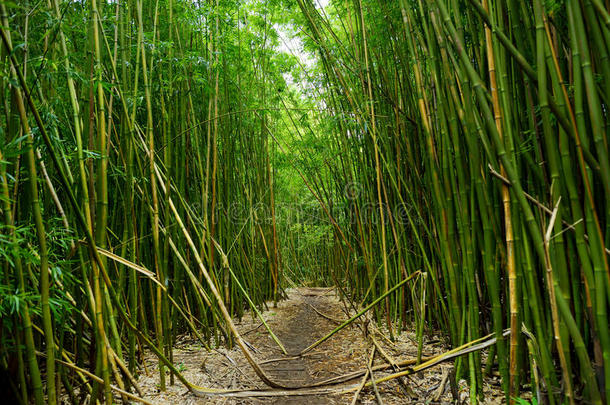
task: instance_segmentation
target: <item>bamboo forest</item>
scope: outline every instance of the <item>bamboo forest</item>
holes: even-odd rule
[[[610,404],[610,0],[0,0],[0,404],[9,404],[505,404]]]

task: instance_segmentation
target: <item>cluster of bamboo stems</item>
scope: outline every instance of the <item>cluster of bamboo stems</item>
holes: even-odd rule
[[[348,293],[364,302],[371,301],[419,269],[427,274],[426,288],[417,287],[386,300],[385,311],[378,311],[392,334],[397,321],[415,320],[421,345],[422,327],[443,329],[454,346],[495,331],[498,340],[483,363],[478,352],[456,362],[457,374],[469,378],[472,402],[481,397],[483,377],[497,365],[508,400],[514,400],[527,384],[535,396],[553,403],[588,401],[610,403],[610,336],[608,327],[610,295],[608,256],[610,241],[610,170],[608,154],[610,75],[610,45],[609,4],[601,0],[564,1],[464,0],[336,1],[324,11],[311,0],[298,0],[311,45],[318,50],[326,78],[326,101],[336,117],[336,163],[331,169],[348,221],[339,225],[350,229],[335,238],[346,239],[341,252]],[[523,326],[532,333],[537,345],[527,346],[519,332]],[[361,184],[357,195],[342,193],[346,186]],[[378,212],[362,209],[375,201]],[[501,333],[507,327],[513,332],[507,340]]]
[[[264,36],[271,24],[248,24],[240,6],[212,0],[204,3],[146,0],[73,2],[50,0],[41,2],[0,3],[2,44],[0,48],[0,131],[2,211],[2,301],[0,367],[10,373],[5,388],[17,402],[56,404],[62,392],[75,404],[86,400],[112,402],[115,387],[126,402],[145,349],[159,356],[160,388],[182,376],[172,362],[172,348],[177,334],[189,330],[207,348],[222,343],[244,345],[234,331],[231,317],[280,296],[280,257],[273,210],[274,198],[267,120],[268,66],[272,60],[271,43]],[[234,200],[242,204],[239,221],[225,212]],[[253,221],[255,205],[269,208],[257,212],[264,220]]]

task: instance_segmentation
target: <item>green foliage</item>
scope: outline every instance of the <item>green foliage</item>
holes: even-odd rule
[[[18,317],[26,307],[26,304],[35,308],[38,302],[40,297],[30,292],[25,292],[17,290],[11,290],[9,285],[0,285],[0,315],[9,319],[12,317]],[[13,327],[17,326],[13,324],[11,325],[7,325],[7,327]]]

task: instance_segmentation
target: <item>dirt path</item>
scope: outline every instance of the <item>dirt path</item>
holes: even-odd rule
[[[289,386],[302,386],[365,368],[372,347],[371,340],[366,338],[359,327],[350,326],[306,355],[299,358],[288,360],[268,334],[259,319],[247,315],[237,324],[237,328],[250,346],[256,358],[270,378]],[[288,291],[288,299],[279,303],[277,307],[264,312],[264,318],[291,355],[298,353],[333,329],[337,324],[330,319],[339,320],[347,319],[342,305],[332,289],[310,288],[301,288]],[[266,389],[246,361],[238,348],[227,350],[221,347],[209,353],[199,343],[188,335],[178,341],[174,350],[174,361],[187,379],[195,384],[211,388],[236,389]],[[240,398],[214,397],[200,398],[193,395],[178,383],[167,387],[166,392],[158,392],[157,362],[153,356],[148,356],[146,362],[149,373],[141,376],[139,380],[148,400],[158,404],[305,404],[310,405],[349,404],[354,394],[279,397],[271,398]],[[378,387],[385,405],[412,403],[450,403],[451,395],[448,384],[440,384],[452,365],[446,364],[431,369],[403,381],[400,385],[395,381],[384,383]],[[404,331],[394,344],[376,332],[376,339],[387,354],[398,360],[411,359],[416,356],[416,346],[413,334]],[[445,348],[434,335],[426,338],[424,354],[431,355],[443,352]],[[366,388],[359,397],[359,404],[376,404],[372,390]],[[488,403],[502,403],[495,400],[498,396],[495,381],[485,387],[488,392]],[[459,396],[465,399],[468,393],[465,383],[461,381]],[[374,364],[380,364],[386,362],[378,355]],[[360,377],[350,383],[359,383]],[[378,378],[383,374],[378,373],[374,376]]]
[[[297,309],[277,333],[289,354],[296,355],[317,339],[316,332],[320,327],[320,319],[310,305],[317,307],[328,307],[329,299],[326,293],[330,292],[324,289],[321,295],[310,290],[301,290],[301,303],[296,307]],[[311,374],[316,371],[308,362],[305,358],[301,357],[297,359],[264,365],[265,370],[274,380],[281,381],[290,386],[301,386],[313,383],[315,379]],[[317,396],[305,396],[303,397],[284,397],[275,399],[272,403],[277,404],[326,404],[330,403],[328,399]]]

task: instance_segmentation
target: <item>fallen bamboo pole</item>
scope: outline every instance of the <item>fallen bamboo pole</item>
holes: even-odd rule
[[[300,352],[300,356],[312,350],[319,345],[324,342],[343,329],[349,325],[354,321],[363,315],[371,309],[385,298],[405,284],[416,276],[420,275],[421,271],[417,271],[396,285],[380,296],[351,318],[345,321],[335,329],[319,340],[315,342]]]
[[[360,384],[347,384],[342,386],[331,388],[326,386],[336,383],[352,380],[369,372],[367,368],[356,372],[350,373],[317,383],[312,384],[292,389],[274,389],[258,390],[254,389],[234,390],[207,390],[203,391],[191,390],[196,396],[218,396],[239,398],[262,397],[296,396],[315,395],[344,394],[358,390]],[[374,384],[378,384],[389,381],[408,375],[412,375],[423,371],[442,363],[489,347],[497,342],[497,337],[493,333],[472,341],[434,357],[433,357],[422,363],[413,367],[409,367],[405,370],[375,379]],[[510,329],[506,329],[501,336],[506,337],[511,333]],[[371,367],[371,371],[375,371],[380,370],[380,366]],[[364,386],[372,386],[374,381],[370,381]],[[387,364],[381,367],[389,368],[393,365]],[[404,362],[398,364],[402,365]]]

